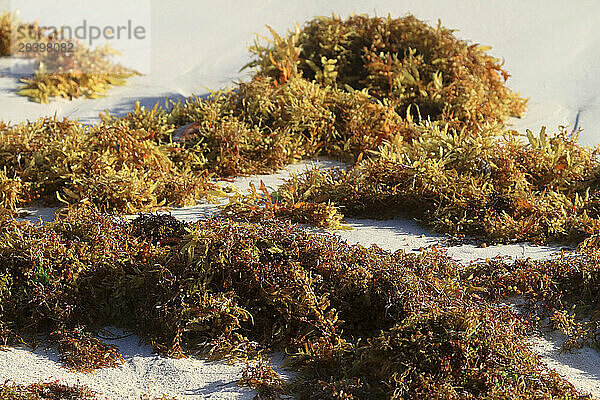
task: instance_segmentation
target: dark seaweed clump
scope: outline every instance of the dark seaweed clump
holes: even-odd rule
[[[476,267],[467,273],[474,287],[484,288],[481,293],[496,299],[519,296],[526,299],[525,310],[530,317],[534,317],[549,328],[561,331],[567,338],[562,347],[567,351],[585,346],[600,350],[600,268],[600,255],[597,250],[588,249],[578,254],[563,254],[550,260],[518,260],[509,264],[494,260]]]
[[[51,341],[59,335],[59,350],[76,339],[75,348],[89,340],[88,335],[109,324],[133,330],[158,351],[173,356],[198,353],[213,358],[255,356],[266,350],[285,350],[291,356],[290,365],[300,373],[296,380],[284,388],[299,398],[500,398],[579,397],[568,383],[542,367],[523,341],[530,327],[509,310],[470,293],[468,282],[460,278],[464,267],[437,251],[418,254],[390,253],[375,247],[351,246],[333,235],[312,233],[284,222],[241,223],[223,219],[204,220],[187,226],[188,232],[177,242],[153,242],[141,226],[149,226],[147,215],[132,223],[100,214],[87,207],[65,210],[55,221],[41,227],[5,219],[0,226],[3,239],[0,248],[2,271],[0,322],[3,342],[10,344],[21,339],[31,343],[39,334],[50,333]],[[63,351],[63,360],[72,365],[99,366],[96,340],[88,352]],[[258,387],[251,370],[245,380]],[[272,375],[260,370],[265,379],[277,384]],[[166,231],[173,222],[164,217]]]

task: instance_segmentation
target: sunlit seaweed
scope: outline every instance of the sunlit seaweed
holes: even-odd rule
[[[441,26],[432,27],[411,15],[400,18],[355,15],[345,19],[335,16],[315,18],[282,38],[271,29],[273,37],[266,46],[257,41],[250,49],[256,57],[248,66],[257,67],[259,73],[285,82],[293,76],[300,75],[310,81],[352,90],[364,90],[377,99],[387,100],[401,116],[410,115],[414,118],[449,121],[458,127],[488,122],[502,122],[508,117],[522,115],[526,101],[503,85],[510,74],[503,70],[501,62],[485,53],[489,48],[457,39],[451,30]]]
[[[34,383],[27,385],[20,385],[6,381],[4,384],[0,384],[0,397],[4,400],[97,400],[106,399],[106,396],[100,395],[87,387],[80,385],[73,386],[67,385],[57,382],[46,382]],[[142,394],[139,398],[141,400],[176,400],[176,398],[163,395],[159,397],[146,394]]]
[[[572,136],[564,129],[549,137],[543,128],[538,137],[528,132],[528,139],[524,142],[511,131],[503,132],[498,126],[489,126],[477,131],[449,129],[447,125],[429,124],[418,126],[419,139],[411,141],[396,141],[382,146],[377,157],[366,159],[347,169],[321,170],[314,168],[291,178],[274,195],[275,201],[290,212],[297,203],[321,203],[337,207],[332,224],[339,224],[340,215],[368,217],[385,217],[404,216],[415,217],[437,231],[453,234],[468,234],[500,242],[527,240],[537,242],[559,241],[594,245],[597,241],[599,225],[597,179],[599,168],[598,149],[579,145],[576,136]],[[256,206],[250,197],[245,197],[246,208],[236,208],[238,217],[247,214],[247,208]],[[328,225],[327,220],[319,219],[312,222],[320,226]]]
[[[58,343],[58,349],[61,354],[61,361],[69,368],[81,372],[91,372],[98,368],[119,366],[125,362],[122,356],[118,351],[116,347],[108,345],[80,329],[75,329],[65,332],[59,330],[52,332],[52,341]]]
[[[60,204],[59,200],[66,202],[90,201],[105,210],[132,212],[154,208],[166,204],[191,205],[210,186],[206,174],[193,173],[189,170],[177,168],[167,155],[168,151],[146,137],[147,133],[141,130],[132,131],[124,127],[108,127],[102,124],[89,128],[78,122],[53,118],[44,118],[34,122],[29,122],[9,127],[0,132],[0,164],[6,169],[8,176],[2,179],[2,191],[6,208],[24,204],[28,201],[40,201],[53,205]],[[21,187],[21,193],[15,192]]]
[[[222,177],[274,171],[296,160],[322,154],[351,159],[366,151],[373,151],[394,132],[407,127],[402,119],[381,104],[372,103],[367,96],[349,94],[296,79],[276,87],[270,79],[262,78],[239,86],[239,91],[220,92],[207,99],[191,99],[182,104],[172,104],[169,109],[156,107],[151,110],[139,107],[122,118],[104,115],[101,124],[87,126],[75,121],[47,118],[0,128],[0,165],[8,169],[2,188],[7,208],[38,201],[54,204],[59,200],[70,203],[87,200],[104,209],[119,212],[131,212],[154,209],[163,205],[190,205],[206,194],[211,176]]]

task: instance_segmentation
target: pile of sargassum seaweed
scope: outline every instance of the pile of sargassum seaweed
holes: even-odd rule
[[[253,386],[264,400],[290,394],[300,399],[419,399],[423,398],[492,399],[584,398],[565,380],[545,367],[526,345],[527,338],[543,319],[571,336],[566,346],[597,346],[600,254],[596,249],[599,226],[597,150],[582,146],[563,129],[555,135],[512,132],[504,124],[508,117],[522,115],[526,101],[505,87],[507,74],[485,48],[459,40],[443,26],[431,27],[411,16],[396,19],[355,16],[316,19],[266,45],[253,45],[255,75],[250,82],[208,96],[149,110],[138,107],[124,118],[106,115],[94,126],[53,118],[0,127],[0,338],[6,346],[22,342],[35,345],[39,334],[47,334],[68,367],[84,372],[124,362],[118,351],[93,335],[109,324],[135,332],[163,355],[199,354],[211,358],[259,359],[271,351],[286,351],[288,366],[299,373],[291,382],[283,382],[266,363],[249,364],[240,383]],[[347,244],[335,235],[294,226],[293,221],[336,228],[345,215],[379,217],[412,216],[438,231],[496,241],[570,242],[580,244],[580,252],[547,261],[524,260],[509,264],[499,260],[469,265],[458,263],[436,248],[415,255]],[[275,193],[253,189],[249,195],[234,193],[220,216],[187,224],[165,215],[143,214],[131,221],[117,215],[152,210],[164,205],[191,205],[204,196],[229,195],[214,183],[218,178],[274,171],[294,161],[321,155],[341,159],[352,165],[346,169],[320,171],[315,168],[290,179]],[[14,219],[20,205],[67,203],[50,224],[38,225]],[[528,320],[498,302],[515,294],[529,299]],[[36,387],[4,386],[8,399],[35,398]],[[35,393],[21,398],[11,392]]]

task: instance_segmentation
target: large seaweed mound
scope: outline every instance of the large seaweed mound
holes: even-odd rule
[[[504,82],[509,77],[499,60],[486,54],[488,48],[457,39],[451,30],[438,25],[433,27],[410,15],[402,18],[386,18],[355,15],[344,20],[337,16],[316,18],[283,38],[273,32],[274,40],[267,46],[257,43],[251,49],[257,57],[248,65],[258,67],[259,73],[283,81],[298,73],[307,80],[351,90],[366,90],[368,94],[380,100],[387,99],[392,107],[402,116],[411,115],[415,118],[451,121],[458,126],[473,125],[484,122],[502,122],[508,117],[522,115],[526,101],[506,87]]]

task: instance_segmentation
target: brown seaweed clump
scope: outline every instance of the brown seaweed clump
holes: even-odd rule
[[[487,263],[473,266],[465,275],[470,277],[473,287],[479,287],[482,293],[498,299],[520,296],[527,300],[525,311],[532,317],[539,320],[549,328],[562,331],[568,339],[563,343],[563,351],[586,346],[600,350],[600,262],[600,255],[597,249],[587,249],[577,254],[565,253],[548,260],[517,260],[513,263],[505,263],[498,260],[491,260]]]
[[[291,357],[290,366],[299,372],[295,381],[284,385],[267,369],[247,370],[246,383],[272,394],[284,390],[302,399],[358,398],[362,399],[473,398],[481,399],[558,397],[566,399],[583,398],[564,380],[544,368],[524,343],[529,327],[509,309],[472,294],[471,283],[460,275],[468,270],[437,250],[417,254],[390,253],[375,247],[351,246],[333,235],[312,233],[284,222],[241,223],[223,219],[212,219],[189,224],[179,241],[157,242],[152,240],[159,219],[129,222],[100,214],[86,206],[66,210],[53,222],[40,227],[7,219],[0,224],[0,264],[2,268],[0,291],[0,322],[3,341],[9,344],[15,340],[34,341],[39,334],[60,332],[60,343],[75,341],[76,353],[68,346],[67,360],[83,365],[100,366],[93,359],[101,347],[86,336],[109,324],[134,331],[162,353],[178,356],[195,352],[213,358],[252,357],[268,350],[285,350]],[[260,382],[275,385],[271,391]],[[85,352],[86,343],[93,347]]]
[[[509,75],[503,68],[499,60],[487,54],[488,47],[468,43],[455,37],[452,30],[440,26],[432,27],[411,15],[400,18],[385,18],[354,15],[344,20],[336,16],[315,18],[282,38],[272,30],[273,40],[266,46],[257,42],[251,49],[256,58],[247,66],[257,67],[258,73],[284,82],[291,77],[299,75],[308,80],[342,89],[364,91],[378,100],[386,100],[401,116],[411,116],[415,120],[449,121],[456,127],[473,126],[483,123],[502,123],[510,116],[519,116],[524,112],[526,101],[504,85]]]
[[[271,78],[257,77],[250,82],[237,84],[235,89],[216,92],[205,98],[191,98],[183,103],[175,103],[168,107],[156,107],[151,110],[139,108],[121,118],[104,114],[103,121],[110,125],[124,125],[134,129],[145,129],[161,143],[177,142],[187,149],[176,156],[177,160],[196,169],[206,169],[220,176],[231,176],[274,171],[294,161],[322,155],[353,161],[360,153],[376,150],[381,144],[395,136],[405,136],[409,138],[412,132],[409,123],[383,104],[362,93],[351,94],[331,87],[314,84],[298,78],[291,79],[284,84],[279,84]]]

